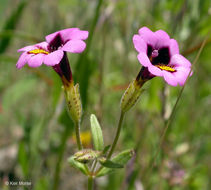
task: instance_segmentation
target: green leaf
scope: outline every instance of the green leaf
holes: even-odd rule
[[[134,154],[134,150],[128,149],[130,150],[126,150],[120,153],[111,159],[112,162],[117,163],[123,165],[124,165],[132,158]],[[103,176],[115,171],[115,169],[109,168],[104,167],[97,175],[97,177]]]
[[[103,137],[102,131],[99,123],[95,115],[93,113],[90,118],[91,126],[92,137],[93,137],[94,148],[99,151],[102,151],[104,146]]]
[[[105,146],[102,152],[103,155],[107,153],[107,152],[111,146],[112,145],[109,145]]]
[[[110,160],[105,160],[107,159],[103,157],[99,159],[100,164],[105,167],[108,168],[123,168],[124,166],[122,164],[116,163]]]
[[[85,165],[77,161],[76,161],[74,156],[71,156],[68,160],[69,164],[76,169],[80,170],[83,174],[88,175]]]

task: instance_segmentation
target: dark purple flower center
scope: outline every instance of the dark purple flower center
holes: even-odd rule
[[[59,49],[59,47],[63,46],[65,42],[63,40],[60,34],[58,33],[54,38],[49,44],[49,47],[50,51],[54,51],[58,49]]]
[[[160,49],[157,50],[152,47],[151,45],[147,45],[147,55],[149,58],[152,64],[155,65],[161,64],[164,65],[168,65],[170,60],[170,56],[169,49],[168,47],[164,47]]]
[[[63,57],[60,62],[60,63],[54,66],[53,67],[56,72],[62,77],[64,76],[66,80],[70,82],[72,79],[72,74],[71,70],[67,56],[66,52],[65,51]],[[48,50],[52,52],[57,50],[61,47],[66,43],[62,37],[61,36],[59,32],[49,44]]]

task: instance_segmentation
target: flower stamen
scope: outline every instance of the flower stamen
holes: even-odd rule
[[[161,64],[157,64],[159,65],[154,65],[157,67],[162,70],[163,70],[171,72],[175,72],[176,70],[170,66],[163,65]]]
[[[46,54],[46,55],[50,53],[42,49],[35,49],[30,51],[29,50],[28,54],[36,54],[34,55],[41,54]]]
[[[152,55],[152,59],[153,58],[157,57],[159,54],[158,50],[153,50],[152,53],[151,57]]]

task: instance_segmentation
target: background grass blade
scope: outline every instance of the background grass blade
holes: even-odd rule
[[[17,7],[18,8],[15,8],[9,18],[6,20],[5,25],[4,25],[2,30],[4,31],[5,30],[15,30],[16,27],[18,23],[21,18],[21,16],[26,5],[27,5],[27,1],[23,0],[22,0]],[[10,35],[2,37],[0,40],[0,54],[4,52],[9,45],[9,44],[13,37],[13,33],[10,34]]]

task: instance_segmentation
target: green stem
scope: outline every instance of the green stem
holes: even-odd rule
[[[106,159],[110,159],[110,158],[112,155],[118,141],[120,134],[121,130],[124,117],[125,113],[126,112],[121,111],[120,117],[119,121],[118,126],[115,137],[109,152],[106,158]],[[95,172],[95,176],[96,175],[100,172],[103,167],[102,166]]]
[[[58,187],[60,178],[60,174],[62,162],[62,160],[66,146],[67,143],[66,143],[70,134],[71,128],[72,127],[66,127],[63,134],[61,140],[62,138],[62,141],[59,149],[58,158],[56,165],[56,167],[53,179],[53,188],[51,189],[56,190],[58,189]]]
[[[93,177],[89,176],[88,179],[88,190],[93,190],[93,184],[94,180],[93,182]]]
[[[76,138],[78,149],[81,150],[83,148],[80,136],[80,122],[77,122],[75,125],[76,129],[75,130],[76,134]]]
[[[123,112],[121,111],[120,117],[119,121],[118,126],[115,137],[110,150],[107,156],[107,159],[109,159],[112,155],[115,148],[120,135],[121,130],[124,117],[125,112]]]

